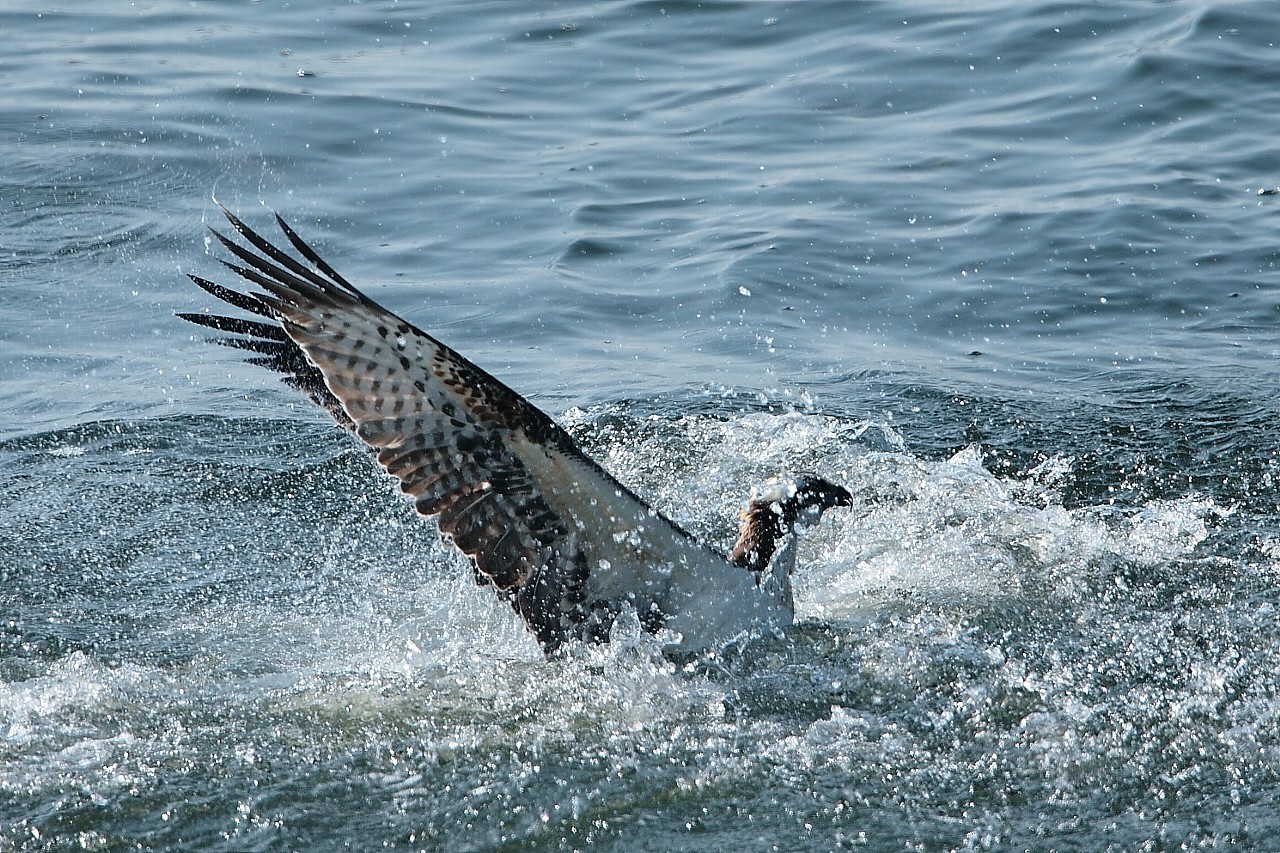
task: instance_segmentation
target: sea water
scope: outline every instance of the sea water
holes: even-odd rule
[[[223,3],[0,5],[0,548],[0,850],[1097,850],[1274,849],[1280,824],[1280,506],[1277,468],[1280,7],[1259,3]],[[359,449],[300,397],[172,315],[215,306],[183,274],[234,282],[205,226],[224,227],[213,198],[267,234],[276,211],[371,296],[476,361],[555,417],[610,471],[699,538],[725,548],[749,486],[783,469],[814,469],[855,493],[801,542],[794,629],[679,661],[639,634],[551,661]]]

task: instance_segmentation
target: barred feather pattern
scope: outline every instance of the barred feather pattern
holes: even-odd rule
[[[373,450],[380,465],[394,477],[422,515],[435,516],[441,533],[472,560],[477,582],[491,586],[515,609],[549,654],[571,638],[600,638],[622,602],[587,602],[588,559],[580,543],[583,518],[569,518],[546,502],[547,486],[535,481],[517,452],[559,456],[603,479],[632,516],[646,505],[579,451],[571,437],[551,419],[493,377],[429,335],[378,306],[330,268],[278,216],[276,221],[301,259],[279,249],[224,209],[228,221],[247,247],[214,230],[215,237],[239,261],[223,263],[263,292],[243,294],[194,275],[191,280],[211,295],[273,323],[201,313],[180,313],[181,318],[235,336],[216,342],[257,354],[248,361],[284,374],[284,381],[301,390]],[[574,492],[574,482],[565,482],[562,491]]]
[[[435,517],[441,533],[471,560],[477,583],[490,587],[514,608],[549,656],[570,640],[607,641],[616,615],[630,608],[649,633],[667,628],[685,650],[709,647],[750,629],[790,625],[793,615],[789,584],[762,583],[760,567],[802,506],[848,505],[848,493],[819,479],[796,480],[769,500],[787,519],[787,525],[745,525],[733,561],[700,543],[629,490],[586,455],[560,426],[513,390],[435,338],[377,304],[340,275],[277,216],[276,221],[293,251],[285,251],[222,209],[238,239],[212,232],[233,259],[222,263],[257,290],[242,293],[194,275],[192,281],[215,298],[261,319],[183,312],[181,318],[228,335],[216,342],[250,353],[250,362],[281,373],[286,383],[302,391],[368,447],[422,515]]]

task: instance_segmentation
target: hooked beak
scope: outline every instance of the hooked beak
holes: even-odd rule
[[[833,484],[831,489],[824,497],[824,503],[826,507],[851,506],[853,502],[852,494],[846,488]]]

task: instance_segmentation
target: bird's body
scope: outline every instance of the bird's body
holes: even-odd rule
[[[378,305],[341,277],[277,217],[296,255],[282,251],[226,211],[228,219],[247,245],[216,235],[242,263],[227,265],[263,292],[243,294],[192,275],[204,290],[269,322],[207,314],[181,314],[184,319],[239,336],[219,341],[258,354],[249,360],[278,371],[366,444],[423,515],[436,516],[441,533],[471,559],[478,584],[490,585],[511,604],[549,655],[570,640],[605,641],[618,614],[631,609],[647,632],[665,629],[683,651],[711,648],[746,631],[783,627],[793,621],[789,560],[777,547],[789,541],[799,514],[851,503],[848,491],[811,475],[797,475],[760,494],[743,514],[743,533],[731,559],[705,546],[648,505],[587,456],[560,426],[514,391],[439,341]]]

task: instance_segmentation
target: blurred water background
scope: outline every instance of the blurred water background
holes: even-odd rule
[[[1109,850],[1274,849],[1280,826],[1280,504],[1276,480],[1280,378],[1280,4],[1249,2],[600,2],[154,2],[0,6],[0,550],[0,850]],[[276,210],[370,295],[465,353],[562,421],[607,468],[701,537],[727,545],[746,488],[785,467],[810,468],[849,484],[858,499],[803,543],[794,630],[695,661],[669,661],[642,639],[549,662],[357,450],[295,394],[172,316],[211,304],[183,273],[226,279],[205,228],[220,220],[212,196],[264,231]]]

